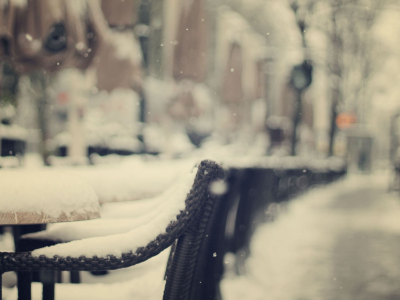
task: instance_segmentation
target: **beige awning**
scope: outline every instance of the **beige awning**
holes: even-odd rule
[[[137,17],[138,7],[140,3],[140,0],[125,0],[121,1],[111,0],[101,0],[101,7],[104,14],[106,20],[111,27],[119,27],[117,26],[132,27],[136,23]]]
[[[0,5],[0,37],[1,41],[0,48],[0,55],[1,59],[4,59],[6,55],[10,54],[10,48],[13,44],[14,38],[14,32],[15,22],[17,11],[17,7],[8,5]]]
[[[110,91],[116,88],[127,88],[142,92],[140,47],[135,42],[133,33],[112,33],[108,25],[98,0],[42,0],[28,1],[25,6],[14,4],[19,2],[9,0],[5,6],[0,6],[0,21],[2,25],[0,30],[0,54],[2,59],[10,59],[18,73],[27,73],[40,69],[50,71],[55,71],[68,67],[74,67],[85,69],[91,66],[95,69],[98,79],[97,84],[99,89]],[[114,14],[123,16],[127,15],[125,11],[132,6],[134,2],[125,0],[130,6],[116,5],[112,10]],[[102,5],[110,5],[108,1],[103,1]],[[136,12],[130,11],[131,16]],[[127,44],[131,47],[127,50]]]
[[[132,89],[140,93],[142,92],[142,75],[141,60],[137,58],[140,56],[140,50],[136,47],[132,47],[131,55],[123,56],[118,52],[118,40],[110,38],[112,39],[107,39],[101,44],[95,64],[92,66],[96,69],[97,79],[97,86],[99,90],[111,91],[117,88]],[[129,42],[129,36],[119,38],[125,38],[127,43]],[[133,34],[130,38],[134,39]],[[130,41],[133,43],[136,41]]]
[[[132,15],[137,14],[136,1],[128,0],[123,1],[123,4],[118,4],[113,0],[103,0],[102,3],[103,22],[97,22],[105,28],[102,29],[106,34],[100,46],[95,62],[92,66],[96,69],[97,79],[97,86],[99,90],[111,91],[117,88],[132,89],[139,93],[143,93],[142,72],[142,58],[140,46],[132,30],[124,32],[112,32],[107,25],[116,25],[120,26],[133,24]],[[113,21],[112,16],[116,16],[121,15],[121,20],[118,24]],[[111,3],[116,5],[111,8]],[[129,18],[132,21],[128,22]]]
[[[205,12],[205,0],[183,0],[183,5],[177,33],[176,42],[174,53],[173,75],[176,80],[190,79],[197,82],[201,82],[205,80],[207,69],[207,20]]]
[[[83,1],[59,0],[43,0],[27,1],[25,5],[20,2],[8,0],[0,9],[1,26],[0,37],[2,42],[0,53],[3,59],[8,57],[15,66],[16,71],[20,73],[27,73],[37,69],[42,69],[50,71],[55,71],[65,67],[72,67],[87,68],[95,55],[98,45],[102,39],[101,34],[96,23],[97,16],[92,10],[93,0]]]

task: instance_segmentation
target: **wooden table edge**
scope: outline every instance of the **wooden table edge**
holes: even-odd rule
[[[99,211],[73,211],[69,214],[63,213],[57,217],[53,217],[48,215],[44,213],[28,212],[6,212],[0,213],[0,226],[17,225],[47,224],[48,223],[70,222],[88,220],[100,218],[100,214]]]

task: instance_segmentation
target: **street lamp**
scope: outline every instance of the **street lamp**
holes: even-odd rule
[[[302,104],[302,95],[304,90],[309,87],[312,82],[312,73],[313,67],[306,59],[302,64],[294,66],[291,73],[291,78],[290,82],[291,86],[295,89],[296,95],[295,112],[293,118],[293,125],[292,146],[291,153],[293,156],[296,155],[297,133],[298,126],[301,120]]]
[[[303,63],[294,67],[291,74],[291,85],[297,90],[302,91],[304,90],[311,84],[312,80],[312,72],[313,68],[311,64],[306,60]]]
[[[293,125],[292,144],[291,155],[296,155],[297,133],[298,126],[301,120],[302,104],[302,95],[304,90],[309,87],[312,82],[312,76],[313,68],[310,62],[306,58],[301,64],[294,66],[292,70],[291,75],[290,83],[296,92],[296,101],[294,110],[295,110],[293,118]],[[306,24],[303,18],[299,16],[299,5],[297,1],[292,2],[291,7],[296,17],[298,26],[302,36],[303,48],[306,55],[307,44],[306,46],[305,34]]]

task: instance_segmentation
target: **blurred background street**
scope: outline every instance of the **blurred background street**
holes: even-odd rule
[[[297,0],[277,1],[217,0],[150,0],[102,1],[83,1],[80,5],[61,0],[51,6],[47,0],[40,1],[42,10],[35,10],[36,1],[6,1],[4,13],[16,10],[17,14],[10,16],[2,34],[1,120],[2,150],[0,166],[16,166],[22,164],[23,153],[38,153],[46,165],[75,164],[94,164],[109,155],[152,154],[175,158],[189,156],[195,150],[229,145],[231,154],[318,157],[336,156],[347,159],[351,169],[368,172],[373,166],[388,166],[388,162],[395,163],[399,137],[398,70],[400,66],[398,2],[393,0],[378,1],[362,0]],[[41,19],[42,14],[48,15],[48,20]]]
[[[213,274],[217,283],[214,300],[219,300],[219,278],[223,299],[315,300],[319,299],[370,300],[400,300],[400,0],[2,0],[0,4],[0,178],[0,214],[14,213],[1,208],[19,199],[2,199],[1,189],[9,188],[12,175],[33,172],[48,176],[46,193],[51,189],[51,180],[66,175],[86,184],[93,197],[99,224],[107,218],[107,205],[160,197],[195,160],[212,159],[225,167],[227,182],[210,189],[211,193],[226,200],[226,211],[220,211],[224,224],[220,247],[224,265]],[[95,275],[81,272],[82,283],[117,283],[128,277],[141,277],[151,286],[151,274],[164,274],[167,257],[165,252],[147,266]],[[0,233],[1,251],[14,251],[20,236],[12,223]],[[142,216],[111,217],[119,230],[129,232]],[[3,277],[4,295],[16,298],[16,277],[10,272]],[[75,230],[60,228],[66,237],[80,231],[79,225]],[[22,179],[12,195],[28,186]],[[95,236],[107,235],[93,225]],[[70,282],[69,277],[63,273],[58,280]]]

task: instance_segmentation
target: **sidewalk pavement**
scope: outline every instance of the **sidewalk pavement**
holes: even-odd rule
[[[353,176],[324,188],[317,188],[289,203],[287,212],[283,212],[275,222],[266,224],[259,228],[255,234],[251,247],[251,256],[246,263],[246,274],[242,276],[234,275],[229,265],[232,261],[226,260],[227,270],[222,286],[223,300],[254,299],[287,300],[334,300],[338,299],[349,300],[400,300],[400,195],[387,192],[388,182],[387,177],[379,176]]]

